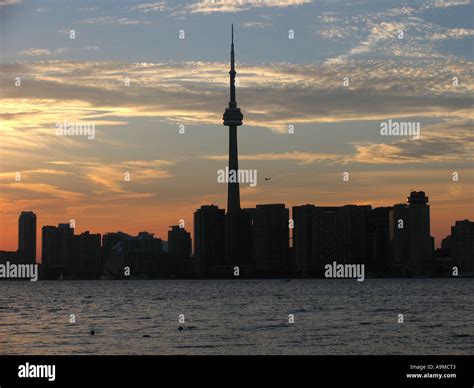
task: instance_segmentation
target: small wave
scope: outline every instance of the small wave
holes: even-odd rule
[[[310,311],[304,308],[300,308],[302,309],[298,309],[293,312],[298,313],[305,313]]]
[[[375,313],[380,312],[388,312],[397,311],[400,309],[392,308],[379,308],[371,310],[371,312]]]
[[[444,325],[440,324],[434,324],[430,325],[422,325],[419,327],[424,328],[432,328],[441,327]]]
[[[175,348],[185,349],[200,348],[207,348],[214,349],[212,348],[217,348],[220,346],[212,345],[177,345],[179,346],[175,346]]]

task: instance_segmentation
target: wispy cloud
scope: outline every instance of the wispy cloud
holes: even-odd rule
[[[474,89],[473,75],[469,70],[470,62],[456,61],[451,58],[443,61],[397,61],[361,61],[327,65],[318,64],[310,65],[271,64],[264,66],[239,65],[238,74],[240,82],[239,95],[245,102],[243,108],[246,125],[270,128],[279,132],[287,132],[288,125],[359,120],[381,120],[415,116],[430,118],[472,118],[472,93]],[[222,98],[226,95],[228,82],[228,64],[197,62],[164,63],[78,62],[61,62],[55,61],[2,66],[2,76],[6,79],[22,74],[31,79],[28,89],[21,96],[11,82],[5,82],[3,105],[3,128],[24,128],[51,132],[59,118],[67,117],[69,121],[95,121],[97,126],[111,125],[137,117],[155,117],[174,123],[219,124]],[[343,78],[346,74],[350,81],[349,87],[343,87]],[[454,74],[461,81],[457,87],[452,84]],[[123,85],[126,77],[130,79],[130,87]]]
[[[244,22],[240,24],[241,27],[246,28],[258,28],[258,29],[262,28],[271,27],[273,23],[261,21],[251,21],[249,22]]]
[[[137,11],[145,13],[152,12],[162,12],[169,9],[167,2],[163,1],[159,1],[161,2],[149,2],[136,5],[131,7],[130,10],[133,11]]]
[[[324,161],[336,161],[341,159],[341,156],[337,154],[293,151],[294,152],[274,153],[267,153],[245,154],[238,155],[240,160],[259,161],[292,161],[302,165],[307,164]],[[220,155],[206,155],[202,157],[203,159],[217,161],[228,161],[228,155],[222,154]]]
[[[43,56],[46,57],[66,54],[71,52],[90,51],[98,51],[100,47],[96,46],[87,46],[85,47],[79,47],[75,48],[67,47],[63,47],[55,49],[41,48],[32,48],[24,49],[18,52],[19,55],[31,57],[39,57]]]
[[[102,16],[100,17],[96,17],[85,19],[78,21],[78,24],[86,24],[109,25],[131,25],[150,24],[151,22],[146,20],[140,19],[134,19],[126,17],[108,16]]]
[[[163,161],[159,160],[147,161],[143,160],[141,161],[125,161],[118,163],[86,163],[82,168],[84,176],[91,182],[95,184],[97,192],[102,194],[121,193],[131,193],[135,191],[136,185],[153,181],[159,179],[168,178],[172,176],[167,170],[163,170],[162,167],[174,164],[169,161]]]
[[[76,11],[81,12],[93,12],[98,10],[98,8],[96,7],[83,7],[79,8],[76,8]]]
[[[24,1],[22,0],[0,0],[0,9],[4,7],[20,4]]]
[[[44,183],[17,182],[14,183],[6,183],[2,184],[2,190],[14,191],[21,193],[23,191],[32,192],[44,198],[55,198],[64,200],[73,201],[80,199],[84,195],[73,191],[64,190],[56,186],[50,184]]]
[[[337,153],[307,152],[298,151],[248,154],[239,155],[239,160],[244,160],[261,162],[265,161],[282,162],[294,162],[299,165],[307,165],[324,162],[334,165],[360,164],[371,165],[394,165],[439,163],[458,162],[474,160],[474,136],[469,128],[470,120],[456,125],[446,123],[430,126],[424,129],[422,137],[418,139],[407,138],[393,141],[389,143],[383,142],[381,137],[371,142],[356,142],[352,144],[353,148],[349,151]],[[229,156],[225,154],[205,155],[201,158],[208,160],[226,162]]]
[[[19,53],[20,55],[33,56],[48,56],[52,55],[52,50],[48,49],[40,48],[28,48],[30,49],[25,49],[20,51]]]
[[[425,5],[425,7],[445,8],[449,7],[458,6],[463,6],[468,5],[472,2],[469,0],[429,0]]]
[[[311,3],[313,0],[241,0],[237,1],[231,0],[204,0],[185,6],[182,10],[182,12],[207,14],[214,13],[232,13],[246,11],[257,8],[282,8],[294,6],[298,6]]]
[[[468,28],[450,28],[424,19],[424,14],[428,9],[436,7],[446,7],[458,5],[465,5],[469,3],[442,2],[438,3],[429,2],[418,6],[409,7],[405,6],[360,15],[346,14],[323,13],[318,19],[320,23],[315,28],[315,35],[326,39],[337,40],[349,40],[352,45],[345,53],[328,59],[326,63],[340,63],[356,56],[384,58],[443,58],[445,54],[436,50],[439,41],[450,39],[462,39],[473,35],[473,30]]]
[[[436,40],[459,39],[466,38],[464,37],[474,36],[474,29],[458,28],[454,28],[452,29],[445,29],[444,31],[433,34],[432,40]]]

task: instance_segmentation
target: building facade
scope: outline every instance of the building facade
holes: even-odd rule
[[[18,258],[21,263],[30,264],[36,264],[36,230],[37,222],[36,213],[29,211],[22,211],[19,217],[18,242]]]

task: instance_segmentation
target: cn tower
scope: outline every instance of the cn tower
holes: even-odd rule
[[[234,170],[237,177],[238,165],[238,155],[237,132],[237,126],[242,125],[243,115],[237,105],[236,99],[235,78],[236,73],[235,68],[233,29],[233,24],[231,30],[231,68],[229,72],[230,76],[230,99],[228,108],[225,109],[223,116],[224,125],[229,127],[229,156],[228,165],[229,173]],[[238,180],[232,183],[229,179],[228,186],[227,211],[229,213],[236,213],[240,211],[240,193]]]

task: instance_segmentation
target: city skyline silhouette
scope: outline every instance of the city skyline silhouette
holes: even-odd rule
[[[125,267],[135,272],[133,278],[174,277],[194,278],[231,277],[236,268],[245,269],[243,277],[322,277],[322,268],[331,263],[347,265],[364,265],[368,274],[374,276],[416,276],[425,275],[447,277],[473,275],[474,221],[458,220],[451,228],[451,234],[444,238],[439,249],[435,249],[434,240],[430,233],[430,209],[425,192],[412,191],[405,204],[374,208],[369,205],[319,206],[308,204],[293,207],[291,214],[284,204],[262,204],[229,212],[210,204],[202,205],[194,214],[194,236],[182,225],[169,226],[168,241],[148,231],[140,231],[136,237],[120,228],[102,235],[88,231],[76,235],[73,223],[60,223],[56,226],[43,225],[41,229],[42,248],[41,263],[42,267],[41,278],[52,279],[77,278],[124,278],[121,272]],[[39,262],[33,254],[36,246],[37,222],[36,213],[24,210],[20,215],[18,225],[18,249],[14,251],[0,251],[0,264],[33,264]],[[229,252],[233,243],[239,247],[235,252]]]
[[[138,24],[115,25],[121,19],[103,18],[100,10],[71,11],[58,5],[54,14],[36,11],[24,3],[2,9],[12,45],[5,45],[1,64],[4,115],[2,119],[1,180],[0,249],[16,250],[16,217],[21,211],[32,207],[46,224],[56,222],[56,213],[77,221],[77,230],[95,229],[103,234],[115,225],[128,224],[132,233],[150,229],[163,236],[179,219],[192,220],[194,209],[210,200],[224,208],[228,199],[215,178],[215,171],[226,166],[228,133],[223,130],[220,112],[228,97],[228,28],[232,21],[238,27],[239,49],[239,97],[245,106],[246,122],[239,132],[240,167],[259,171],[258,187],[241,186],[243,208],[259,203],[322,203],[335,206],[347,203],[381,205],[395,203],[411,189],[427,191],[436,201],[432,207],[432,231],[438,246],[456,220],[474,217],[472,197],[473,178],[468,141],[471,105],[467,50],[461,50],[472,38],[461,34],[467,6],[439,8],[414,7],[397,12],[375,12],[369,5],[363,24],[348,28],[355,9],[335,9],[330,5],[303,5],[286,9],[302,27],[292,25],[272,7],[262,9],[274,21],[253,20],[245,10],[223,15],[225,24],[212,15],[190,14],[178,29],[170,23],[169,11],[143,13],[136,9],[123,16]],[[412,16],[449,11],[449,18],[431,21],[430,28],[437,41],[414,25],[401,41],[392,26],[410,22]],[[380,124],[390,121],[421,123],[421,138],[380,136]],[[56,124],[66,122],[95,124],[95,138],[56,135]],[[22,20],[34,20],[35,35],[18,30]],[[312,35],[307,14],[312,11],[319,20]],[[65,23],[76,28],[77,35],[74,41],[64,31]],[[366,52],[362,52],[365,32],[374,36]],[[410,51],[425,55],[415,62],[410,59]],[[148,36],[159,36],[159,50]],[[398,56],[390,56],[384,49],[397,49]],[[343,182],[342,173],[350,172],[350,182]],[[125,12],[113,6],[108,13]],[[455,19],[460,31],[448,24]],[[431,96],[429,102],[424,98],[427,87]],[[295,32],[294,40],[288,37],[289,29]],[[451,176],[456,172],[460,177],[455,183]],[[376,30],[366,29],[373,24],[381,26]],[[124,179],[124,173],[130,173],[130,182]],[[358,27],[348,36],[347,29]],[[339,17],[328,17],[337,10]],[[181,40],[179,30],[186,32]]]

